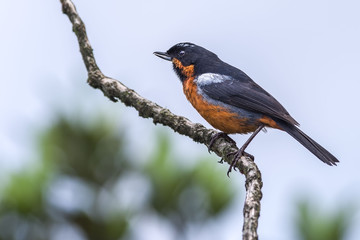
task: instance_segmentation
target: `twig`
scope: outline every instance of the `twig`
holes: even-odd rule
[[[77,37],[80,49],[88,74],[88,82],[92,87],[100,89],[109,99],[115,102],[119,100],[127,106],[134,107],[142,118],[151,118],[155,124],[159,123],[172,129],[177,133],[188,136],[196,142],[204,144],[208,147],[211,137],[217,132],[206,128],[202,125],[197,123],[193,123],[185,117],[176,115],[172,113],[167,109],[162,107],[157,104],[142,97],[133,90],[128,88],[117,80],[105,76],[98,67],[94,58],[93,51],[87,36],[85,26],[78,14],[74,5],[71,0],[60,0],[62,7],[63,13],[67,15],[72,23],[73,29]],[[245,175],[246,179],[245,185],[246,189],[246,197],[244,205],[244,210],[243,239],[250,240],[258,239],[257,231],[258,221],[260,214],[260,201],[262,197],[261,189],[262,185],[261,174],[256,164],[250,158],[242,157],[236,166]],[[211,150],[230,164],[232,161],[232,157],[227,157],[228,153],[238,150],[236,146],[220,137],[213,145]]]

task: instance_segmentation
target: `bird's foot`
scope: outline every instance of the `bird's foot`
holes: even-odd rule
[[[254,160],[254,156],[244,151],[245,148],[242,147],[237,151],[227,154],[227,157],[234,155],[233,160],[231,163],[229,168],[227,172],[227,176],[230,177],[230,175],[229,175],[233,168],[235,172],[236,170],[236,166],[242,156],[249,157],[253,162]],[[220,160],[223,161],[223,159]]]
[[[210,151],[215,141],[219,138],[223,138],[230,142],[231,143],[236,144],[236,142],[227,135],[227,134],[223,132],[219,132],[217,133],[211,137],[211,138],[208,148],[209,154],[210,152]],[[222,159],[218,162],[222,163],[223,161],[223,159]]]

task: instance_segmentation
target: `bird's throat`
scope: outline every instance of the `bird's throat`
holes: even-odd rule
[[[194,65],[184,66],[178,59],[174,58],[172,60],[174,70],[182,82],[190,78],[194,78]]]

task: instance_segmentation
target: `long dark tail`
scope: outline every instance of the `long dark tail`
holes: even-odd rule
[[[286,122],[279,120],[281,121],[276,121],[281,128],[294,138],[305,147],[322,161],[327,164],[331,166],[336,164],[339,160],[319,144],[312,139],[303,132],[297,127]]]

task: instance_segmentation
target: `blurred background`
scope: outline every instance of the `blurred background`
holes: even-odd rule
[[[62,14],[60,1],[1,1],[0,16],[0,71],[1,75],[0,104],[0,239],[77,239],[239,239],[241,234],[244,193],[244,177],[235,171],[226,178],[227,164],[217,164],[218,159],[214,154],[208,154],[206,147],[195,143],[165,127],[153,124],[151,120],[140,118],[135,110],[109,100],[86,84],[87,75],[68,17]],[[80,15],[85,23],[97,62],[104,74],[117,79],[143,96],[169,109],[173,112],[210,127],[189,104],[183,95],[181,85],[171,68],[171,64],[153,56],[153,51],[165,51],[177,42],[190,41],[217,53],[220,58],[244,71],[280,101],[300,124],[303,130],[338,157],[340,164],[335,168],[326,166],[289,136],[279,131],[268,129],[267,133],[260,133],[248,148],[249,152],[255,156],[264,181],[261,214],[258,231],[262,240],[335,240],[339,239],[356,240],[360,235],[360,215],[359,211],[360,189],[358,128],[356,124],[359,118],[360,40],[360,3],[354,0],[336,1],[226,1],[91,1],[79,0],[74,2]],[[235,135],[234,139],[241,145],[249,136]]]

